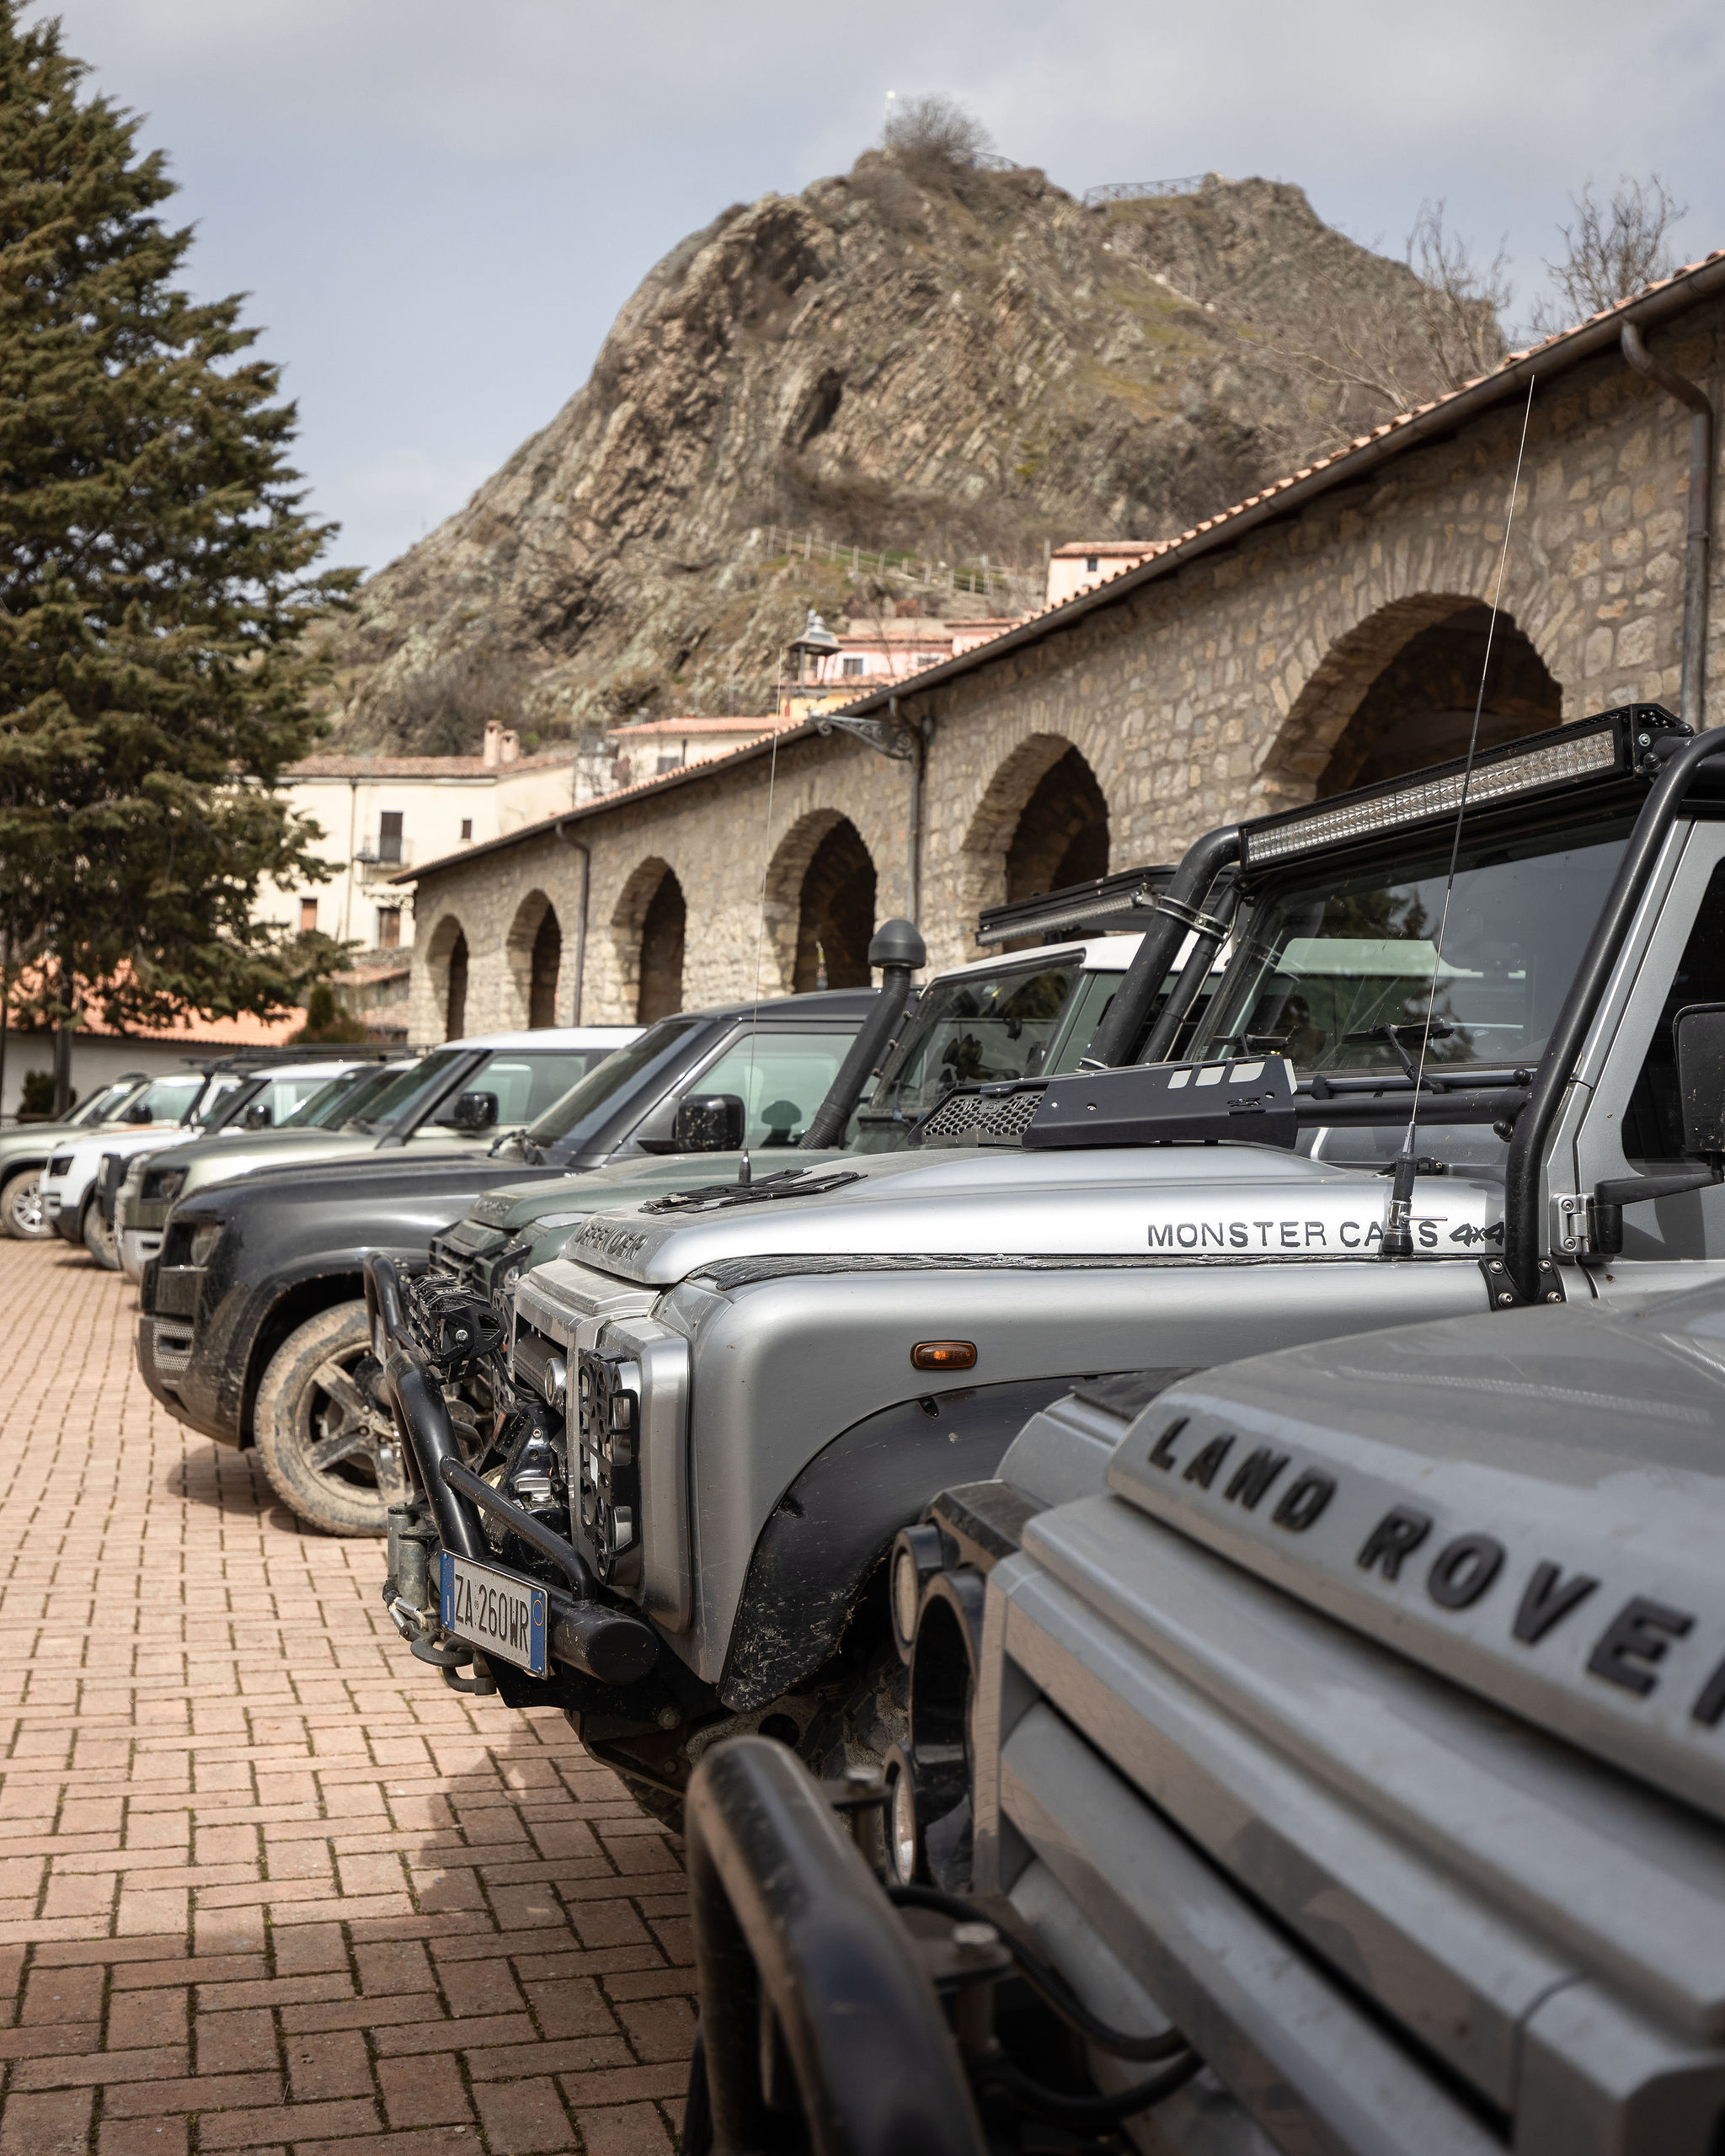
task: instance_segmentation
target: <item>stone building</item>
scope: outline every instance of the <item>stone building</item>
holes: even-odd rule
[[[1725,314],[1723,252],[1276,484],[990,641],[846,706],[845,718],[895,755],[823,719],[440,860],[420,862],[409,1029],[418,1042],[553,1011],[558,1022],[624,1022],[755,992],[766,995],[862,980],[868,924],[898,912],[917,916],[936,967],[973,956],[978,908],[1131,863],[1171,859],[1207,827],[1327,794],[1463,751],[1483,677],[1482,746],[1632,699],[1680,705],[1692,413],[1625,356],[1625,324],[1644,335],[1656,365],[1700,385],[1717,410]],[[1689,691],[1692,712],[1718,705],[1718,635]],[[554,915],[562,956],[553,983],[533,963]]]

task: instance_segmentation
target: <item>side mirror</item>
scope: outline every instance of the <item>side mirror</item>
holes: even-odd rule
[[[674,1124],[674,1148],[680,1152],[713,1152],[740,1150],[744,1142],[745,1111],[744,1099],[733,1094],[687,1096],[678,1105]]]
[[[494,1093],[470,1090],[458,1094],[448,1114],[439,1119],[444,1126],[461,1131],[479,1131],[493,1127],[498,1120],[499,1097]]]
[[[151,1123],[153,1120],[152,1113],[148,1105],[142,1102],[137,1102],[126,1107],[124,1118],[129,1124],[143,1125]]]
[[[243,1127],[249,1131],[271,1127],[272,1116],[270,1106],[264,1102],[254,1102],[247,1106],[243,1113],[242,1120]]]
[[[1705,1160],[1717,1166],[1725,1155],[1725,1004],[1686,1006],[1674,1015],[1673,1033],[1685,1158]]]

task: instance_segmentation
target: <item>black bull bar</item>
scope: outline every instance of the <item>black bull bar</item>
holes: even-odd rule
[[[372,1254],[364,1261],[365,1296],[374,1353],[382,1369],[382,1389],[399,1436],[410,1481],[431,1512],[444,1550],[495,1571],[506,1571],[485,1539],[478,1516],[488,1513],[563,1571],[569,1592],[548,1592],[547,1645],[551,1658],[607,1685],[631,1684],[649,1674],[659,1656],[658,1636],[638,1616],[597,1600],[591,1574],[574,1545],[478,1476],[463,1462],[439,1382],[413,1335],[403,1310],[398,1269],[389,1258]],[[544,1582],[517,1573],[524,1585],[542,1589]]]
[[[915,1945],[856,1848],[793,1755],[771,1739],[741,1736],[713,1748],[696,1769],[686,1806],[687,1864],[710,2133],[691,2119],[685,2146],[713,2148],[722,2156],[804,2144],[787,2137],[788,2112],[800,2107],[814,2156],[985,2156],[986,2144],[955,2041]]]

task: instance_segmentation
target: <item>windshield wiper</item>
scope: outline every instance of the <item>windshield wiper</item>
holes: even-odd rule
[[[1344,1043],[1353,1044],[1387,1043],[1400,1062],[1407,1078],[1418,1082],[1420,1075],[1417,1062],[1402,1037],[1411,1034],[1417,1042],[1439,1040],[1450,1037],[1456,1029],[1451,1022],[1440,1018],[1430,1017],[1416,1021],[1386,1022],[1360,1031],[1348,1033],[1342,1037]],[[1434,1091],[1446,1090],[1441,1081],[1428,1075],[1423,1082]]]

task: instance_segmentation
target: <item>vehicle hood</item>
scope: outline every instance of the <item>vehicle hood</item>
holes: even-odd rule
[[[362,1242],[376,1209],[401,1198],[448,1193],[450,1209],[442,1218],[451,1220],[465,1210],[472,1193],[486,1189],[502,1166],[480,1153],[428,1157],[403,1150],[392,1149],[385,1153],[369,1152],[358,1160],[260,1167],[251,1173],[212,1183],[177,1199],[174,1216],[208,1219],[288,1208],[322,1211],[355,1242]],[[519,1181],[522,1172],[519,1162],[510,1162],[506,1171]]]
[[[1212,1370],[1162,1393],[1122,1439],[1107,1475],[1116,1496],[1297,1598],[1618,1766],[1725,1817],[1725,1289],[1716,1284],[1624,1307],[1573,1301],[1561,1309],[1441,1321],[1264,1355]],[[1382,1547],[1386,1532],[1409,1545],[1395,1562]]]
[[[81,1140],[111,1127],[102,1123],[93,1128],[62,1123],[34,1123],[16,1127],[0,1134],[0,1167],[13,1157],[41,1152],[51,1153],[63,1139],[72,1137]]]
[[[377,1145],[377,1136],[307,1129],[221,1134],[180,1143],[157,1165],[185,1167],[188,1174],[181,1194],[267,1169],[334,1161],[373,1153]]]
[[[969,1149],[849,1158],[804,1171],[809,1194],[783,1197],[791,1182],[728,1187],[686,1206],[663,1198],[597,1213],[569,1241],[564,1255],[590,1267],[645,1284],[670,1284],[724,1262],[765,1257],[914,1255],[996,1258],[1120,1256],[1241,1261],[1370,1256],[1379,1245],[1389,1186],[1386,1177],[1258,1145],[1224,1145],[1027,1153]],[[1420,1179],[1414,1197],[1416,1248],[1433,1255],[1466,1256],[1502,1238],[1501,1189],[1489,1183],[1450,1177]]]
[[[560,1177],[552,1182],[511,1183],[486,1192],[469,1209],[465,1219],[483,1228],[500,1230],[511,1235],[530,1228],[553,1225],[551,1216],[567,1211],[572,1223],[601,1209],[612,1209],[676,1190],[735,1185],[740,1153],[704,1153],[684,1155],[637,1157],[576,1175]],[[822,1166],[845,1157],[837,1148],[795,1153],[795,1164]],[[757,1176],[770,1172],[765,1163],[780,1159],[778,1151],[754,1154],[750,1161]]]
[[[70,1149],[72,1176],[96,1166],[105,1154],[127,1157],[158,1151],[164,1145],[179,1142],[182,1126],[168,1124],[123,1125],[99,1126],[93,1131],[77,1133],[77,1143]],[[56,1150],[67,1150],[62,1144]]]

